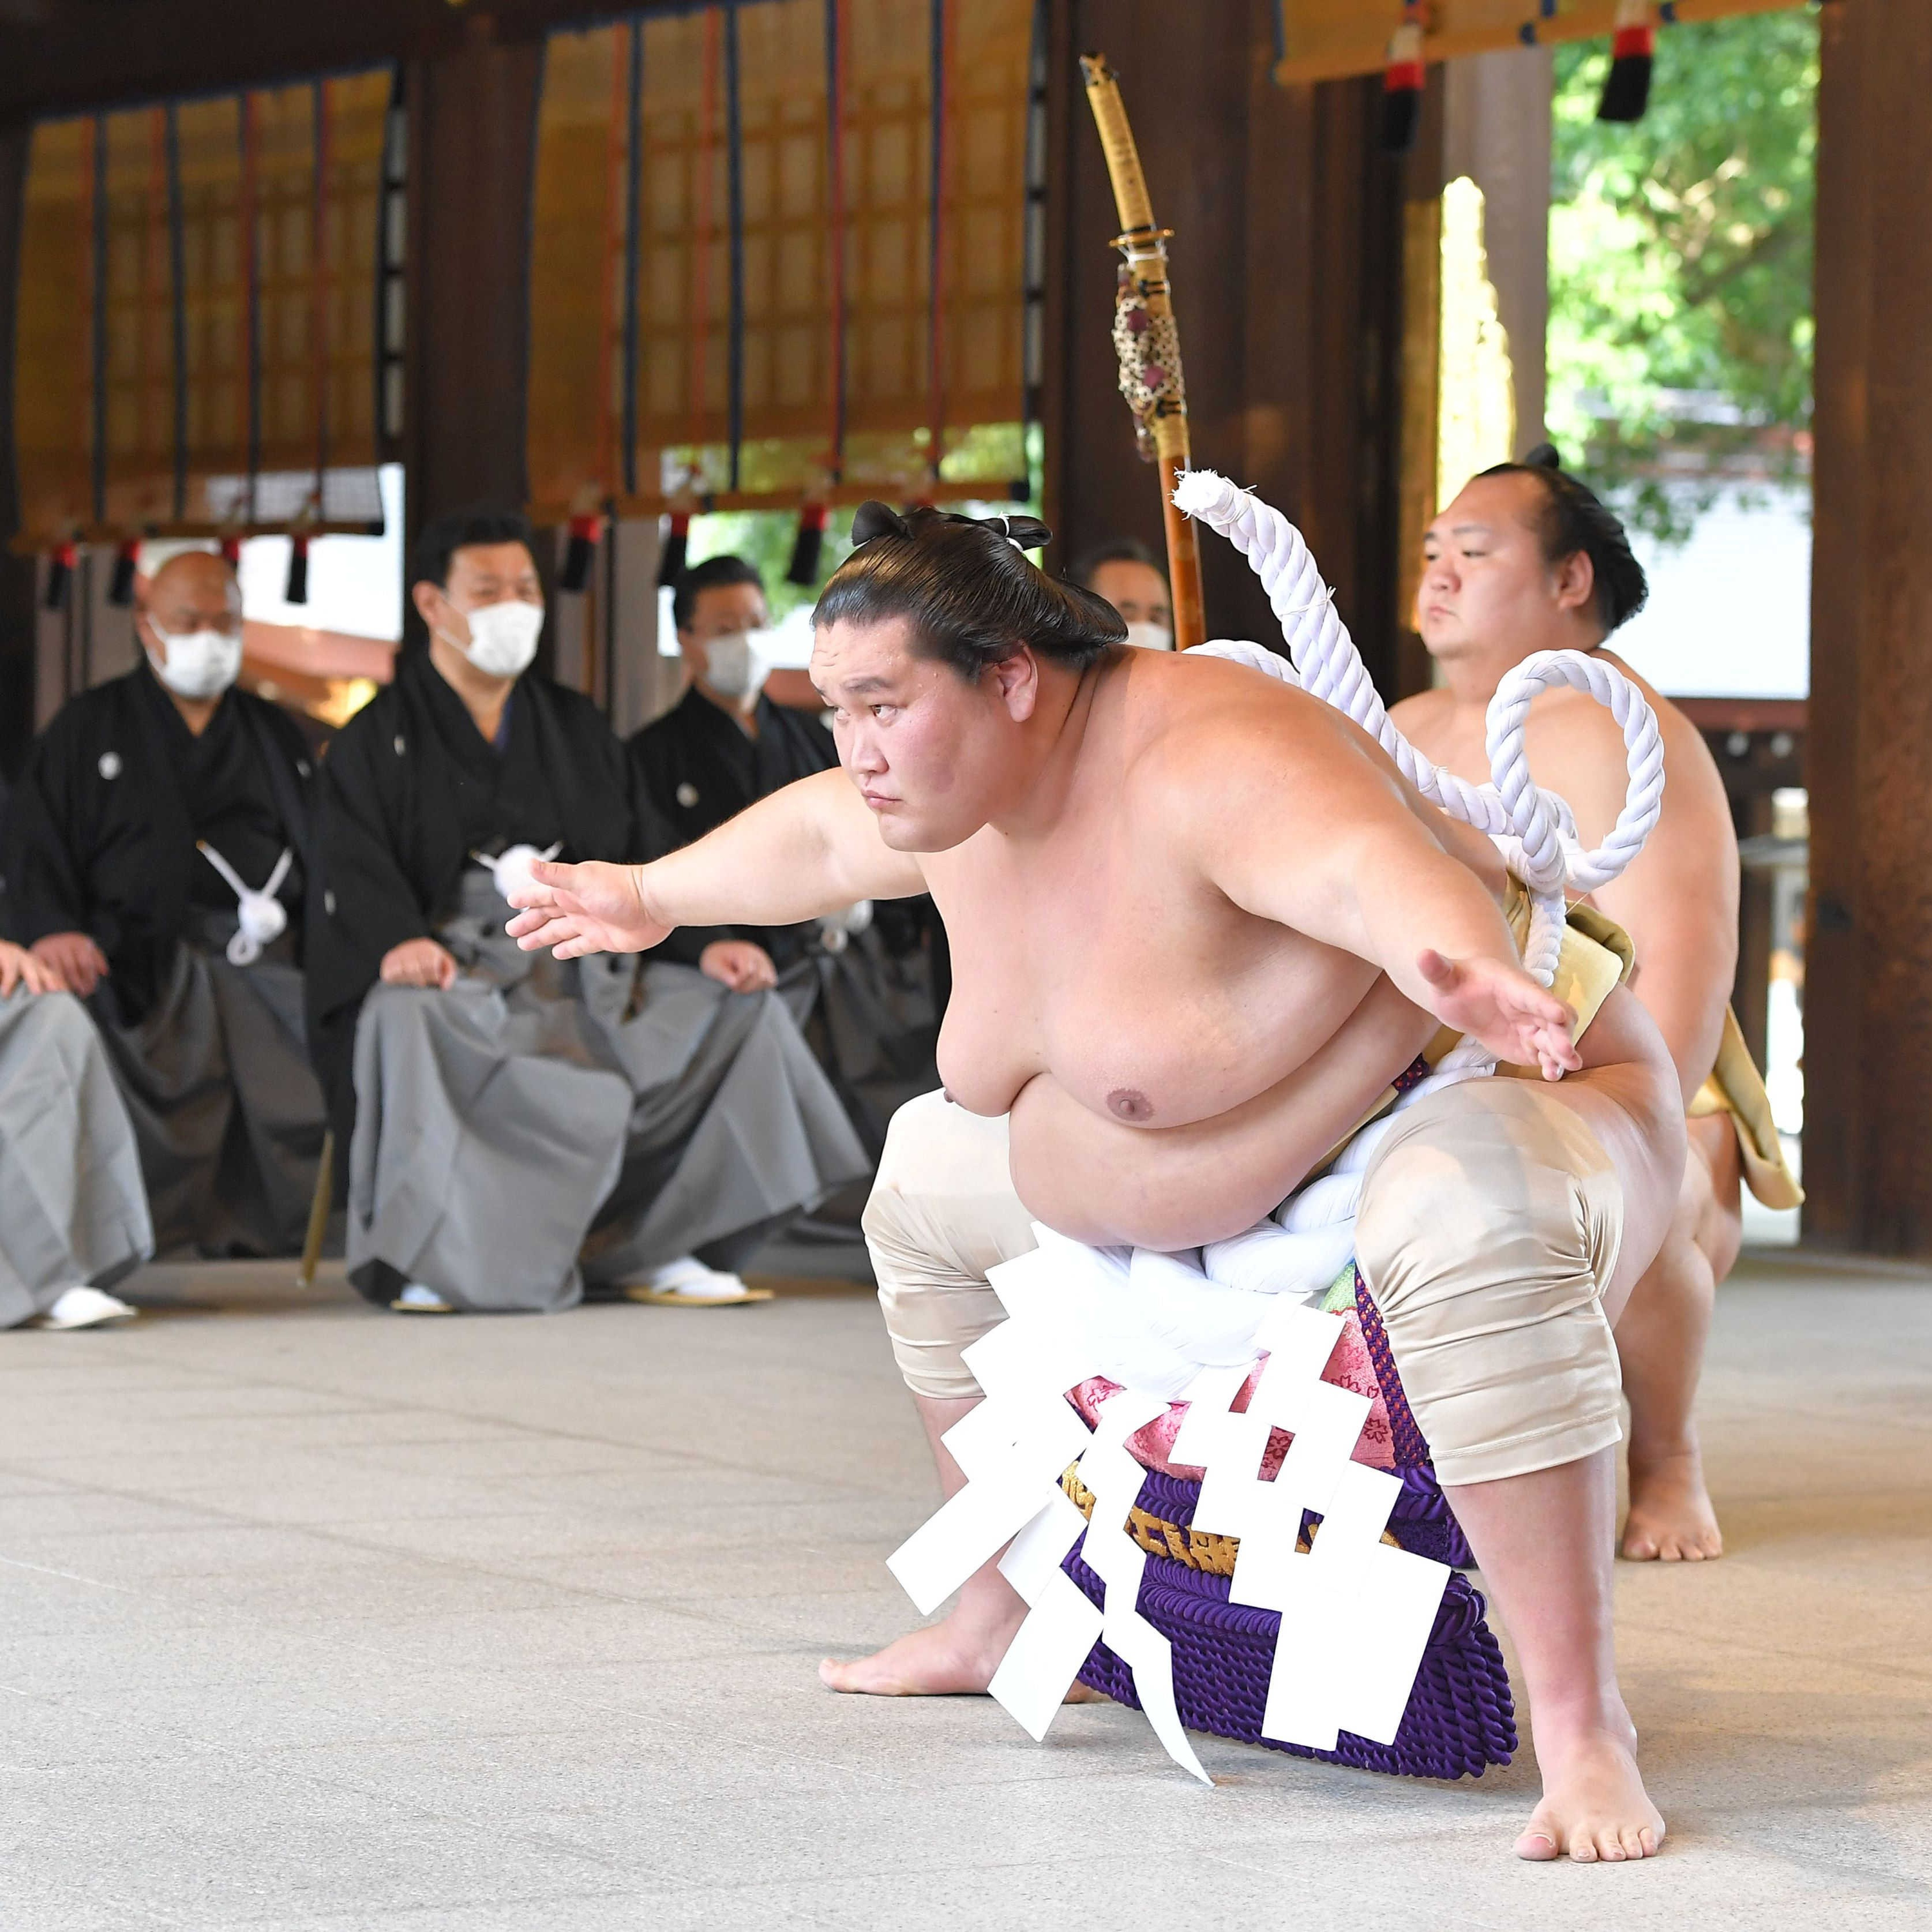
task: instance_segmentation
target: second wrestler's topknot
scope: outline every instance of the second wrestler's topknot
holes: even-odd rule
[[[1643,608],[1649,592],[1646,575],[1632,551],[1624,524],[1587,486],[1562,469],[1555,446],[1544,442],[1530,451],[1520,462],[1501,464],[1481,472],[1485,478],[1522,474],[1534,478],[1545,496],[1540,526],[1545,557],[1552,564],[1580,552],[1588,555],[1593,567],[1597,614],[1607,636]]]
[[[969,680],[1024,647],[1070,668],[1082,668],[1126,636],[1125,623],[1112,605],[1083,587],[1049,577],[1029,562],[1017,544],[1043,544],[1051,533],[1031,518],[972,519],[922,507],[902,512],[868,502],[854,518],[860,546],[833,575],[814,609],[814,624],[825,626],[842,620],[868,625],[902,616],[910,622],[917,654],[941,659]]]

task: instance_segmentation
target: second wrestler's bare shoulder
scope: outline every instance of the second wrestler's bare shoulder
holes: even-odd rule
[[[1607,708],[1586,692],[1560,686],[1540,695],[1532,712],[1532,730],[1565,756],[1598,760],[1622,770],[1624,754],[1622,731]],[[1702,734],[1680,709],[1633,667],[1606,648],[1594,654],[1635,683],[1655,713],[1664,742],[1670,783],[1679,792],[1722,800],[1722,782]]]
[[[1432,737],[1446,727],[1454,712],[1454,700],[1450,692],[1444,687],[1432,687],[1402,699],[1390,708],[1389,716],[1410,742],[1426,750]]]

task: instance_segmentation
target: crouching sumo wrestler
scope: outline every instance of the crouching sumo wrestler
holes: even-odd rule
[[[1580,1039],[1571,1010],[1523,969],[1503,908],[1510,886],[1494,845],[1424,802],[1369,735],[1318,700],[1239,664],[1130,650],[1111,607],[1034,568],[1018,547],[1046,540],[1037,524],[864,506],[855,550],[818,604],[812,678],[833,710],[842,766],[777,792],[694,845],[648,866],[538,865],[511,933],[562,956],[650,946],[680,923],[793,922],[857,900],[932,892],[949,932],[956,982],[938,1056],[945,1091],[911,1102],[896,1120],[867,1222],[889,1328],[950,1495],[963,1480],[940,1438],[980,1397],[959,1352],[1000,1317],[986,1270],[1033,1246],[1032,1220],[1083,1241],[1180,1250],[1252,1228],[1354,1130],[1442,1028],[1478,1042],[1518,1077],[1473,1079],[1435,1093],[1400,1117],[1366,1176],[1357,1247],[1410,1403],[1521,1658],[1545,1792],[1516,1850],[1525,1858],[1623,1860],[1654,1852],[1665,1828],[1643,1788],[1615,1670],[1610,1611],[1619,1375],[1611,1326],[1670,1222],[1686,1148],[1678,1084],[1658,1032],[1630,993],[1610,984]],[[823,1667],[834,1688],[888,1694],[985,1690],[1025,1607],[989,1562],[945,1618],[857,1663]]]

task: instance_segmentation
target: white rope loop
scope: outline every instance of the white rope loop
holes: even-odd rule
[[[1487,710],[1486,746],[1496,788],[1512,812],[1534,827],[1539,871],[1550,863],[1545,854],[1552,844],[1558,850],[1562,881],[1578,892],[1590,892],[1620,876],[1642,848],[1660,815],[1665,780],[1661,734],[1654,713],[1636,687],[1611,664],[1576,652],[1544,652],[1527,658],[1504,679]],[[1522,728],[1538,693],[1559,683],[1585,692],[1609,710],[1624,739],[1629,783],[1624,803],[1604,844],[1593,850],[1562,850],[1568,842],[1553,811],[1562,802],[1534,787],[1528,770]]]
[[[1499,686],[1486,713],[1486,747],[1494,782],[1477,787],[1436,766],[1413,748],[1391,722],[1300,532],[1278,512],[1213,471],[1196,470],[1179,478],[1173,498],[1178,508],[1226,536],[1246,558],[1267,590],[1303,688],[1340,710],[1376,739],[1424,796],[1496,839],[1529,891],[1532,904],[1524,967],[1546,986],[1553,982],[1566,916],[1565,889],[1586,893],[1618,877],[1640,850],[1660,814],[1664,777],[1660,733],[1652,709],[1636,686],[1612,666],[1579,652],[1538,652],[1514,669]],[[1560,796],[1538,788],[1529,772],[1523,731],[1532,700],[1541,690],[1559,683],[1584,692],[1607,707],[1623,733],[1630,782],[1624,806],[1604,844],[1587,853],[1578,847],[1573,814]],[[1246,657],[1256,646],[1198,647],[1215,655]]]
[[[287,914],[276,896],[290,870],[294,856],[292,849],[284,848],[265,885],[258,890],[248,887],[224,856],[205,840],[196,841],[197,848],[238,896],[238,928],[226,944],[226,952],[230,963],[239,968],[250,965],[287,928]]]

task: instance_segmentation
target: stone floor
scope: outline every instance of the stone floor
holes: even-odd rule
[[[1714,1567],[1622,1567],[1618,1580],[1626,1682],[1672,1835],[1664,1857],[1641,1868],[1525,1868],[1506,1849],[1535,1788],[1531,1762],[1455,1786],[1388,1780],[1205,1740],[1211,1792],[1169,1767],[1138,1715],[1112,1706],[1070,1709],[1041,1747],[982,1700],[895,1704],[833,1698],[815,1684],[817,1658],[875,1645],[908,1621],[882,1559],[930,1506],[930,1481],[868,1298],[822,1282],[736,1311],[602,1306],[545,1319],[390,1318],[357,1304],[333,1274],[299,1293],[284,1269],[152,1270],[134,1286],[153,1312],[124,1331],[0,1336],[0,1926],[7,1932],[232,1925],[404,1932],[603,1932],[603,1928],[1216,1927],[1823,1928],[1932,1927],[1932,1278],[1760,1257],[1722,1297],[1705,1423],[1731,1552]]]

